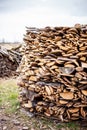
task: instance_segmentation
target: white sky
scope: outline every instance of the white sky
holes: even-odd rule
[[[87,13],[86,15],[87,9],[87,0],[49,0],[0,0],[0,40],[1,42],[3,38],[4,40],[9,42],[22,41],[23,37],[23,34],[25,34],[25,30],[26,30],[25,26],[33,27],[37,27],[54,26],[74,26],[74,24],[78,23],[83,24],[87,24]]]

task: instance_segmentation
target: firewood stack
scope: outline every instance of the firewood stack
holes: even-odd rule
[[[5,48],[4,49],[1,45],[0,48],[0,78],[8,77],[12,76],[16,76],[17,74],[16,70],[19,65],[21,58],[21,54],[18,52],[14,50],[9,49],[9,50]]]
[[[47,27],[43,29],[31,28],[27,27],[27,31],[25,37],[24,35],[24,40],[25,44],[23,46],[21,50],[23,55],[21,63],[19,69],[20,75],[18,79],[18,86],[19,84],[21,90],[20,93],[20,100],[22,107],[23,107],[30,112],[40,115],[44,115],[50,118],[52,118],[63,121],[68,121],[72,120],[85,119],[87,118],[87,26],[85,25],[76,24],[74,27],[53,27],[55,28]]]

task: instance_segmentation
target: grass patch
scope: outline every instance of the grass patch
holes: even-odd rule
[[[19,106],[18,95],[18,86],[16,84],[15,79],[9,79],[11,80],[0,81],[0,106],[3,107],[1,106],[5,107],[5,110],[8,114],[10,112],[11,113],[15,112]]]
[[[62,124],[58,124],[57,127],[58,128],[60,129],[64,127]]]
[[[76,122],[70,122],[66,124],[66,127],[71,128],[75,130],[77,130],[77,124],[74,123]]]

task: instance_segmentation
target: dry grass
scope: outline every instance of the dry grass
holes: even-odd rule
[[[11,49],[19,46],[21,43],[0,43],[0,46],[7,49]]]

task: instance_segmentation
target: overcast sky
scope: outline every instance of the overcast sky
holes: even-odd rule
[[[37,27],[54,26],[74,26],[74,24],[78,23],[83,24],[87,24],[87,0],[0,0],[0,40],[1,42],[4,38],[6,42],[7,41],[14,41],[12,42],[18,41],[22,41],[23,37],[23,34],[25,34],[25,30],[26,30],[25,26],[33,27]]]

